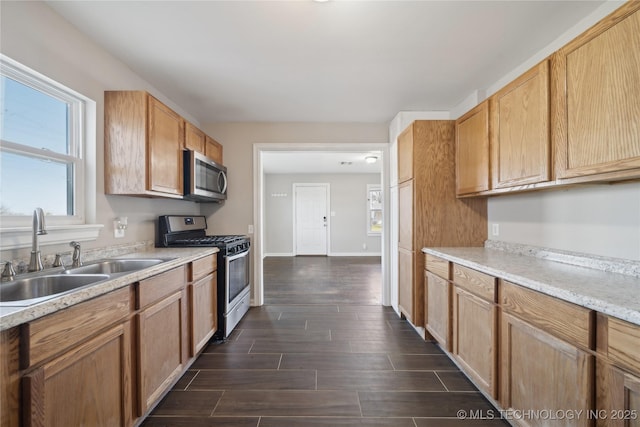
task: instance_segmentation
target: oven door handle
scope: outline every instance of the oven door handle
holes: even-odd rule
[[[243,252],[232,255],[227,255],[226,257],[227,263],[235,260],[240,258],[248,256],[249,252],[249,249],[248,249],[244,251]]]

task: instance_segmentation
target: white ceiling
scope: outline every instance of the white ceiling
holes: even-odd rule
[[[603,1],[340,1],[318,2],[299,0],[295,1],[48,1],[51,7],[202,123],[230,121],[305,122],[389,122],[399,111],[427,111],[450,110],[475,90],[485,89],[532,56],[601,5]]]
[[[382,161],[381,153],[376,151],[362,152],[327,152],[300,151],[296,152],[266,152],[262,153],[263,173],[285,173],[290,174],[297,173],[327,173],[331,174],[342,173],[381,173],[382,167],[381,165]],[[367,164],[364,158],[368,156],[374,156],[378,158],[377,163]]]

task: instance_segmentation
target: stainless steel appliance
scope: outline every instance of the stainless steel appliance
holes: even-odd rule
[[[198,202],[223,202],[227,197],[227,169],[201,153],[191,150],[186,150],[183,152],[184,168],[184,198]]]
[[[211,246],[220,248],[217,257],[218,268],[217,272],[218,288],[218,330],[214,336],[217,339],[225,339],[231,332],[250,308],[250,238],[242,235],[228,235],[210,236],[206,235],[207,222],[204,216],[165,215],[158,218],[158,247],[202,247]]]

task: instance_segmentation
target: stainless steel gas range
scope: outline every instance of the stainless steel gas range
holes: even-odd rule
[[[242,235],[226,235],[210,236],[206,235],[207,224],[205,216],[163,215],[158,218],[158,247],[216,247],[220,249],[217,256],[218,272],[217,277],[218,299],[218,329],[213,338],[220,340],[227,338],[231,332],[250,308],[250,238]]]

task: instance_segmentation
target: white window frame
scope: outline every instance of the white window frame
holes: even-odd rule
[[[73,215],[47,215],[45,219],[48,233],[40,238],[41,245],[64,243],[73,240],[95,240],[102,225],[91,223],[95,222],[95,189],[91,195],[91,184],[95,188],[95,149],[88,150],[89,144],[95,147],[96,139],[96,102],[33,70],[0,53],[0,73],[5,76],[68,104],[69,108],[68,122],[69,134],[69,154],[63,154],[1,140],[2,151],[73,163],[74,182],[73,197]],[[2,250],[26,247],[31,245],[31,236],[32,214],[18,216],[12,215],[0,215],[0,241]]]
[[[380,191],[382,196],[382,186],[379,184],[367,184],[366,188],[367,188],[366,198],[367,208],[366,207],[367,219],[366,223],[367,225],[367,236],[379,236],[382,234],[382,230],[378,231],[371,231],[371,213],[374,209],[371,209],[370,195],[372,191]],[[380,209],[376,209],[374,210],[379,210],[383,213],[382,205],[383,205],[381,200],[381,205]]]

